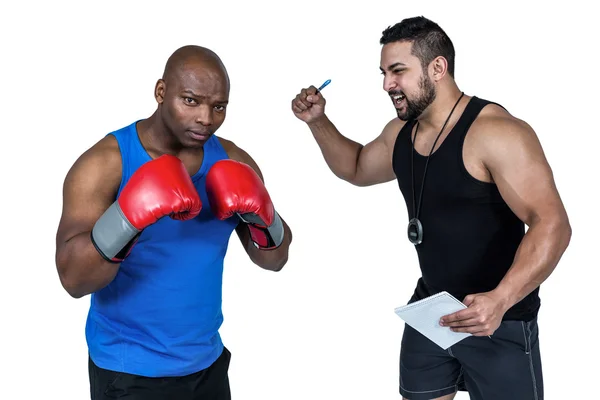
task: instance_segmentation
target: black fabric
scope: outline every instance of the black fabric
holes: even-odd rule
[[[419,218],[423,226],[423,242],[416,247],[422,273],[422,277],[418,280],[412,302],[445,290],[462,301],[466,295],[490,291],[496,287],[511,266],[518,247],[525,233],[525,226],[506,204],[495,184],[479,181],[466,170],[462,155],[464,141],[470,126],[483,108],[492,102],[472,97],[456,124],[431,157],[428,168]],[[409,219],[413,217],[413,194],[411,170],[412,133],[416,120],[406,122],[397,137],[393,154],[393,166],[399,186],[407,204],[408,218],[402,227],[406,231]],[[520,302],[513,306],[504,316],[505,320],[530,320],[537,316],[540,302],[537,288]],[[415,151],[414,158],[415,191],[418,200],[424,168],[427,157]]]
[[[408,325],[405,326],[402,342],[400,360],[400,393],[404,398],[412,400],[429,400],[459,391],[468,391],[470,400],[543,400],[544,396],[538,327],[537,318],[530,321],[503,321],[500,326],[490,338],[486,336],[480,337],[471,336],[444,350]]]
[[[208,368],[199,372],[181,377],[150,378],[124,373],[106,370],[98,367],[89,358],[89,372],[91,400],[125,399],[130,400],[231,400],[228,372],[231,355],[226,347],[223,352],[219,358]]]

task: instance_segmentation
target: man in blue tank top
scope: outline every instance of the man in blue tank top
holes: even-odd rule
[[[416,249],[422,274],[409,303],[446,291],[464,303],[468,307],[430,322],[449,330],[470,334],[450,347],[439,346],[411,326],[405,324],[400,355],[400,392],[404,399],[452,399],[458,390],[467,390],[472,400],[531,400],[544,398],[538,332],[539,286],[553,271],[570,241],[571,227],[542,148],[532,128],[497,104],[461,92],[454,79],[455,52],[451,40],[437,24],[423,17],[406,19],[384,31],[380,41],[382,45],[380,65],[384,87],[395,109],[395,114],[375,139],[364,146],[343,136],[325,114],[325,98],[313,86],[303,89],[292,101],[291,109],[299,119],[307,123],[329,166],[336,176],[358,186],[368,186],[396,180],[405,199],[409,216],[407,225],[400,226]]]
[[[231,398],[228,376],[230,353],[221,340],[219,331],[223,318],[221,307],[223,263],[231,233],[236,232],[251,261],[265,269],[278,271],[286,264],[292,236],[290,229],[276,211],[265,187],[260,169],[251,157],[233,143],[215,135],[225,118],[230,88],[229,76],[219,57],[209,49],[197,46],[186,46],[175,51],[167,61],[162,78],[156,84],[154,94],[158,107],[152,115],[108,134],[80,156],[67,174],[64,184],[63,209],[57,235],[56,262],[61,284],[74,299],[91,294],[91,302],[85,330],[89,353],[89,375],[92,400],[121,398],[134,399],[206,399],[223,400]]]

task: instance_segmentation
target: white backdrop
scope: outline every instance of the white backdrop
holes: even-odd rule
[[[537,130],[573,225],[573,240],[554,275],[541,287],[542,307],[539,320],[547,400],[595,397],[599,353],[594,338],[598,285],[597,228],[600,221],[593,192],[598,181],[597,68],[597,19],[585,1],[532,4],[528,2],[367,1],[358,6],[322,1],[291,2],[240,1],[100,2],[30,1],[3,6],[0,29],[2,48],[2,183],[3,229],[8,239],[2,239],[1,342],[2,398],[37,399],[56,394],[62,399],[89,399],[84,325],[90,297],[74,300],[61,288],[54,264],[55,236],[61,208],[63,178],[77,156],[107,133],[154,112],[153,87],[172,51],[185,44],[199,44],[217,51],[227,66],[232,84],[227,120],[217,134],[232,140],[251,154],[261,167],[276,207],[295,232],[289,262],[281,273],[266,272],[251,264],[234,234],[225,262],[222,337],[233,353],[230,374],[234,400],[398,399],[398,357],[403,324],[392,310],[409,299],[419,275],[416,253],[405,237],[406,207],[395,182],[376,187],[358,188],[338,180],[328,169],[306,125],[293,116],[289,102],[302,87],[333,79],[324,92],[328,102],[326,111],[343,134],[363,143],[375,137],[394,114],[379,72],[380,36],[382,30],[408,16],[423,15],[441,24],[456,46],[456,79],[464,92],[498,102]]]

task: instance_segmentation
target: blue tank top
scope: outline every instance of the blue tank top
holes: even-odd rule
[[[92,294],[85,333],[91,359],[99,367],[110,370],[151,377],[182,376],[207,368],[220,356],[223,350],[219,329],[223,321],[222,308],[222,286],[223,264],[230,237],[238,221],[235,217],[224,221],[218,220],[211,211],[205,188],[206,173],[215,162],[229,157],[214,134],[204,145],[204,157],[200,170],[191,177],[203,203],[201,213],[192,220],[178,222],[166,216],[144,230],[129,255],[121,264],[115,279],[103,289]],[[117,139],[122,159],[122,179],[118,195],[131,176],[140,166],[151,159],[138,138],[136,123],[110,133]]]

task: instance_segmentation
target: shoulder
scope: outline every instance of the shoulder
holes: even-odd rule
[[[529,125],[524,121],[515,117],[507,111],[507,110],[496,104],[487,104],[481,111],[473,123],[472,126],[474,130],[479,130],[491,134],[496,134],[500,131],[507,129],[513,131],[517,130],[530,129]]]
[[[93,175],[103,175],[110,181],[120,179],[122,171],[121,165],[122,161],[118,143],[115,137],[109,134],[98,141],[81,154],[75,161],[69,171],[66,178],[67,182],[71,178],[75,178]]]
[[[100,169],[109,169],[121,166],[121,155],[118,143],[114,135],[109,134],[98,141],[79,157],[89,164],[99,164]]]
[[[520,155],[529,156],[533,152],[539,152],[541,148],[536,134],[532,127],[525,121],[515,117],[503,108],[494,104],[490,104],[483,108],[479,115],[473,123],[469,131],[469,138],[471,144],[475,146],[484,160],[488,159],[492,160],[499,157],[507,157],[511,159]]]
[[[503,143],[534,139],[536,135],[531,126],[525,121],[515,117],[503,108],[494,104],[490,104],[483,108],[483,109],[473,123],[470,130],[470,134],[476,142],[485,147],[500,145]]]
[[[230,140],[217,136],[217,138],[230,159],[241,162],[248,165],[253,168],[263,180],[263,175],[254,159],[250,155],[250,154]]]
[[[229,158],[238,161],[245,162],[250,157],[248,153],[238,146],[232,141],[219,136],[216,137],[223,148]]]
[[[402,120],[397,117],[395,117],[386,123],[385,127],[384,125],[383,133],[388,135],[389,136],[394,138],[398,135],[400,131],[404,126],[407,122]]]
[[[387,123],[384,127],[380,136],[380,137],[391,150],[394,147],[398,136],[403,127],[406,125],[407,121],[400,120],[397,116],[389,121]]]

